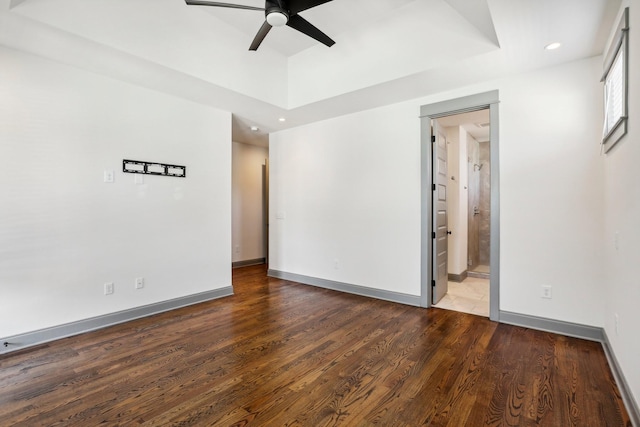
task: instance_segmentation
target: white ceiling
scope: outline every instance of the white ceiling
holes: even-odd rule
[[[490,138],[490,113],[488,109],[447,116],[436,119],[441,126],[446,127],[461,126],[475,139],[479,142],[487,142]]]
[[[233,113],[233,138],[237,141],[265,145],[270,132],[336,116],[440,92],[507,75],[601,54],[621,0],[334,0],[300,14],[336,41],[336,45],[329,48],[287,27],[272,29],[257,52],[249,52],[248,47],[264,19],[262,12],[186,5],[183,0],[0,0],[0,44],[202,103]],[[228,2],[263,7],[263,0],[228,0]],[[553,41],[563,42],[562,49],[546,52],[543,47]],[[260,131],[251,133],[250,126],[258,126]]]
[[[304,11],[299,14],[316,26],[332,38],[338,37],[346,32],[351,32],[365,24],[382,20],[387,14],[415,0],[333,0],[330,4],[326,4]],[[204,13],[208,13],[232,26],[242,33],[248,47],[264,20],[264,13],[253,11],[240,11],[234,9],[198,6]],[[264,41],[265,45],[288,57],[296,54],[317,44],[316,41],[292,29],[286,28],[272,30]],[[224,2],[260,7],[264,6],[264,0],[229,0]]]

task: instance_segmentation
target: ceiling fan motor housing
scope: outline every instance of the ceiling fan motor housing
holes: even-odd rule
[[[289,11],[285,7],[285,3],[266,0],[265,5],[265,12],[266,20],[270,25],[274,27],[278,27],[286,25],[288,21],[290,16]],[[279,3],[283,3],[281,7]]]

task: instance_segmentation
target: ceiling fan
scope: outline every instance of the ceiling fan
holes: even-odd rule
[[[330,47],[335,43],[333,40],[298,14],[303,11],[328,2],[332,0],[266,0],[264,8],[242,5],[210,1],[192,0],[185,0],[187,5],[208,6],[251,10],[264,11],[266,19],[256,35],[249,49],[249,50],[256,51],[272,27],[277,27],[286,25]]]

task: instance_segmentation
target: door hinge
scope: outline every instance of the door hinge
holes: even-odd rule
[[[437,136],[433,135],[431,137],[431,142],[434,143],[436,142],[436,137]]]
[[[434,232],[432,232],[432,239],[435,239],[436,237],[436,233]]]
[[[435,287],[436,286],[436,282],[437,281],[433,280],[431,281],[432,287]]]
[[[436,189],[436,184],[432,184],[432,191],[435,191]]]

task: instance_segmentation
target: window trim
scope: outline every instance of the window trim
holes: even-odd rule
[[[629,9],[627,6],[624,10],[618,25],[611,44],[608,49],[604,64],[604,73],[601,80],[604,84],[603,92],[605,97],[603,134],[602,143],[605,153],[609,151],[627,132],[628,110],[628,65],[629,61],[628,57],[629,51],[628,47],[629,15]],[[612,126],[608,129],[607,100],[607,85],[611,77],[610,73],[619,56],[622,56],[622,106],[620,115]]]

